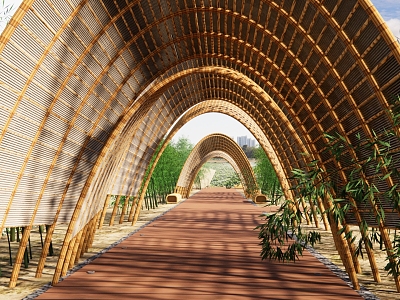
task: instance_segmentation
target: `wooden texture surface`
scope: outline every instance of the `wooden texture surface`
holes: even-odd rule
[[[58,270],[69,264],[64,261],[79,233],[84,240],[91,237],[81,233],[103,208],[108,194],[137,196],[150,162],[158,146],[178,119],[188,110],[205,101],[219,100],[234,106],[260,127],[255,138],[269,141],[269,157],[274,157],[281,183],[285,183],[293,168],[304,168],[311,160],[319,160],[324,169],[341,169],[341,165],[325,151],[325,132],[342,134],[348,142],[355,143],[358,135],[368,138],[382,137],[392,124],[387,112],[393,100],[400,95],[400,47],[369,0],[290,0],[200,1],[190,0],[78,1],[28,0],[23,2],[0,38],[0,232],[6,227],[25,227],[12,278],[12,287],[17,281],[22,255],[25,251],[31,228],[40,225],[50,225],[46,246],[50,240],[55,226],[59,223],[68,224]],[[358,216],[368,219],[369,226],[379,227],[389,252],[391,243],[385,229],[397,227],[399,212],[384,198],[377,208],[373,202],[346,219],[349,224],[358,224]],[[379,186],[380,191],[396,186],[398,180],[389,175]],[[365,163],[365,153],[347,152],[349,158]],[[373,217],[380,208],[386,211],[385,224]],[[344,170],[336,179],[338,186],[347,180],[345,175],[350,169],[343,166]],[[388,172],[383,167],[381,175],[366,175],[369,183]],[[130,221],[137,219],[138,210],[132,208],[128,217]],[[40,267],[45,263],[47,248],[44,246]],[[391,143],[394,151],[400,151],[398,140]]]
[[[260,248],[254,227],[260,222],[259,214],[266,208],[254,206],[233,189],[214,188],[204,190],[198,193],[127,239],[37,298],[38,299],[216,299],[305,299],[361,299],[361,297],[308,252],[296,263],[281,263],[261,260],[259,254]]]

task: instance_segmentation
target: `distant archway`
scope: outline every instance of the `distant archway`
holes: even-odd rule
[[[246,197],[253,198],[258,191],[258,188],[252,168],[246,156],[240,146],[229,137],[223,134],[216,133],[207,136],[197,143],[187,159],[183,167],[176,186],[176,192],[181,194],[185,198],[189,197],[193,183],[198,172],[203,164],[208,161],[211,157],[215,157],[219,152],[223,152],[232,159],[227,162],[234,161],[239,171],[239,175],[244,185],[244,192]]]

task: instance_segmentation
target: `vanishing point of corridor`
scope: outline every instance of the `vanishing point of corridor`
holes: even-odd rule
[[[361,299],[361,297],[308,252],[296,263],[281,263],[270,261],[261,261],[259,254],[260,250],[255,227],[262,219],[258,216],[267,208],[254,206],[237,191],[223,188],[210,188],[199,192],[130,237],[40,296],[39,299],[227,299],[231,300],[238,299]]]

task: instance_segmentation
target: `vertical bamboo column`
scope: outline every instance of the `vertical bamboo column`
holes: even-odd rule
[[[55,223],[53,223],[46,231],[46,235],[40,258],[38,264],[36,271],[35,277],[37,278],[41,278],[45,263],[45,261],[47,257],[55,226]]]
[[[309,204],[310,204],[310,208],[314,219],[314,223],[316,228],[320,228],[319,223],[318,216],[316,212],[316,208],[314,203],[312,199],[310,199]]]
[[[77,254],[78,248],[81,243],[82,238],[84,229],[83,231],[83,228],[78,234],[73,248],[72,251],[70,261],[69,259],[68,269],[71,269],[74,265]]]
[[[351,253],[354,266],[356,273],[359,274],[362,272],[360,263],[359,262],[358,258],[355,253],[355,246],[351,239],[350,238],[346,238],[346,239],[350,252]],[[347,235],[350,231],[350,229],[348,225],[344,223],[343,226],[345,228],[345,232]]]
[[[389,236],[387,231],[382,222],[379,222],[379,228],[381,233],[382,239],[385,245],[388,256],[389,255],[393,253],[393,247]],[[396,285],[397,291],[398,292],[400,292],[400,276],[396,276],[398,277],[393,277]],[[394,262],[394,260],[390,258],[389,259],[390,262]]]
[[[79,260],[79,258],[83,256],[85,252],[87,252],[88,248],[92,245],[94,237],[96,231],[97,223],[98,222],[102,212],[100,210],[85,226],[84,228],[85,234],[83,239],[79,246],[76,256],[75,261]]]
[[[91,246],[92,248],[92,246],[94,239],[96,231],[96,226],[99,216],[99,214],[96,214],[91,221],[91,223],[89,227],[88,243],[86,245],[84,249],[86,253]]]
[[[376,262],[375,256],[373,250],[366,241],[366,237],[363,231],[360,229],[360,230],[362,237],[369,261],[374,280],[376,282],[381,282],[381,279],[378,266]],[[362,221],[362,218],[358,210],[358,208],[354,200],[355,199],[349,198],[350,201],[353,205],[353,212],[360,228],[360,225]]]
[[[88,246],[91,235],[91,229],[89,225],[87,223],[87,226],[85,226],[87,231],[85,240],[84,240],[82,245],[81,256],[83,256],[87,251],[89,247],[90,246]]]
[[[129,213],[128,222],[132,222],[134,217],[134,214],[137,208],[137,203],[136,205],[137,200],[137,196],[135,196],[133,200],[131,208]]]
[[[96,216],[95,214],[95,219],[93,227],[93,231],[92,235],[90,239],[90,246],[91,248],[94,240],[94,239],[97,229],[97,224],[99,220],[100,216],[100,211]]]
[[[58,261],[55,269],[53,277],[52,284],[53,285],[57,284],[59,280],[62,273],[63,266],[67,258],[69,248],[72,242],[72,239],[68,241],[66,238],[73,234],[72,233],[72,226],[71,221],[68,228],[66,236],[64,239],[63,245],[59,255]]]
[[[68,246],[67,252],[65,257],[63,265],[61,271],[61,276],[65,276],[68,270],[69,262],[71,258],[73,249],[76,241],[77,240],[77,236],[76,234],[71,240]]]
[[[344,266],[347,272],[355,290],[359,290],[360,287],[354,266],[353,258],[349,249],[349,247],[343,233],[339,236],[338,233],[340,229],[340,225],[336,224],[336,223],[330,211],[329,216],[331,225],[330,228],[338,251]]]
[[[324,211],[329,208],[328,216],[330,224],[329,228],[330,228],[337,250],[340,256],[344,266],[347,272],[355,290],[359,290],[360,287],[356,272],[354,265],[353,258],[350,251],[349,246],[345,238],[343,233],[339,235],[338,233],[341,228],[341,224],[337,224],[333,216],[332,210],[333,206],[332,201],[326,193],[323,200],[324,201],[323,206]],[[318,197],[321,202],[322,204],[322,199]]]
[[[137,207],[135,211],[134,217],[132,221],[132,225],[134,225],[137,221],[141,210],[143,199],[144,201],[145,194],[143,190],[142,193],[140,197],[139,201],[137,205]]]
[[[120,199],[122,195],[118,195],[115,201],[112,213],[109,224],[109,226],[113,226],[116,215],[118,208],[118,204],[119,206]]]
[[[126,196],[123,208],[122,209],[119,221],[119,224],[122,224],[124,220],[125,214],[129,203],[130,197],[131,196]]]
[[[75,259],[75,263],[78,263],[80,257],[82,257],[82,251],[85,243],[88,237],[88,228],[86,225],[83,230],[82,238],[81,239],[77,251]]]
[[[9,286],[10,288],[14,288],[16,285],[18,278],[22,262],[24,257],[25,251],[28,241],[32,227],[33,226],[26,226],[23,232],[20,242],[17,254],[13,268],[10,279]]]
[[[112,195],[110,194],[109,193],[106,197],[106,198],[103,209],[101,213],[101,215],[99,225],[99,229],[102,228],[106,214],[108,205],[109,205],[110,200]]]

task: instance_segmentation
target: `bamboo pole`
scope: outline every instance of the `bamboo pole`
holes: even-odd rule
[[[321,213],[321,217],[324,224],[325,229],[327,232],[330,228],[330,226],[327,215],[324,213],[325,209],[322,201],[320,197],[316,197],[317,201],[318,208],[320,209]]]
[[[360,229],[360,233],[361,233],[364,244],[367,254],[369,260],[370,266],[373,276],[375,282],[381,282],[381,276],[380,278],[379,268],[376,261],[374,253],[372,248],[370,247],[368,242],[366,242],[366,238],[365,234],[362,229],[361,231],[360,225],[362,221],[362,218],[355,203],[354,199],[350,198],[350,202],[352,203],[354,208],[353,211],[354,214]],[[348,231],[345,232],[348,233]]]
[[[56,285],[59,281],[62,271],[64,263],[66,259],[68,250],[72,240],[68,240],[67,238],[70,237],[71,233],[68,233],[68,230],[65,238],[64,239],[63,245],[60,252],[56,267],[53,276],[52,285]],[[72,231],[72,228],[69,228],[69,232],[70,231]],[[70,223],[69,227],[73,225]]]
[[[95,220],[98,220],[95,218],[99,216],[97,213],[85,226],[85,227],[87,230],[86,238],[83,244],[82,249],[82,254],[86,253],[91,246],[92,241],[93,241],[95,229],[96,224],[97,224]]]
[[[346,238],[347,243],[351,254],[354,266],[354,268],[357,274],[361,274],[362,273],[361,266],[359,262],[358,258],[355,253],[355,246],[353,242],[352,244],[351,238]],[[346,234],[350,233],[350,229],[348,225],[344,223],[343,226],[345,228],[345,232]]]
[[[85,224],[86,231],[86,235],[85,239],[82,244],[81,255],[82,256],[86,253],[89,247],[88,245],[89,243],[91,232],[89,224],[88,226],[89,222],[86,226]]]
[[[131,208],[129,213],[128,222],[132,222],[133,220],[134,214],[137,208],[137,197],[136,195],[133,199]]]
[[[134,225],[137,221],[141,210],[143,199],[144,201],[145,194],[142,190],[142,193],[140,197],[139,201],[137,205],[137,207],[135,211],[134,217],[132,221],[132,225]]]
[[[75,263],[78,263],[79,259],[80,258],[81,258],[83,254],[82,250],[84,249],[85,240],[86,241],[88,237],[88,228],[86,225],[83,229],[82,238],[80,240],[79,246],[77,250],[77,252],[75,258]]]
[[[387,231],[382,222],[379,222],[379,228],[381,233],[382,239],[385,245],[387,253],[388,253],[390,263],[391,262],[395,262],[389,255],[393,253],[393,247],[389,236]],[[393,276],[396,285],[397,291],[398,292],[400,292],[400,276],[395,276],[394,278]]]
[[[20,270],[21,265],[24,258],[25,252],[29,238],[32,227],[33,226],[26,226],[23,232],[20,242],[13,269],[10,277],[9,288],[14,288],[16,285],[18,278]]]
[[[353,258],[349,249],[349,247],[343,233],[339,236],[338,233],[341,227],[335,221],[330,211],[329,216],[331,226],[330,227],[332,234],[334,238],[335,244],[344,266],[347,272],[355,290],[359,290],[360,287],[354,266]]]
[[[119,224],[122,224],[123,223],[125,214],[129,203],[130,197],[131,196],[126,196],[125,200],[121,213],[119,220]]]
[[[61,272],[61,276],[64,277],[66,274],[69,268],[69,262],[71,259],[73,248],[74,250],[75,243],[77,239],[77,235],[75,236],[74,236],[70,243],[69,243],[67,251],[62,268]]]
[[[316,228],[320,228],[319,223],[318,215],[317,214],[315,205],[313,200],[311,199],[310,198],[309,202],[311,210],[313,216],[314,222]]]
[[[73,247],[70,260],[69,259],[68,269],[71,269],[74,265],[77,256],[77,252],[80,244],[81,244],[81,240],[83,235],[83,228],[77,235],[76,240]]]
[[[97,221],[99,217],[99,213],[92,218],[91,223],[89,226],[89,231],[88,242],[85,246],[85,251],[86,253],[91,246],[92,248],[92,246],[94,239],[96,231],[96,227]]]
[[[54,222],[51,226],[47,227],[45,240],[42,248],[41,257],[40,257],[36,271],[35,277],[37,278],[41,278],[45,263],[47,257],[55,226],[55,224]]]
[[[102,209],[99,225],[99,229],[101,229],[103,225],[107,210],[110,200],[112,195],[110,194],[109,193],[106,197],[106,201],[105,199],[103,210]]]
[[[113,209],[109,223],[109,226],[113,226],[114,224],[114,222],[118,208],[120,200],[120,199],[122,195],[117,195],[117,197],[115,201]]]

